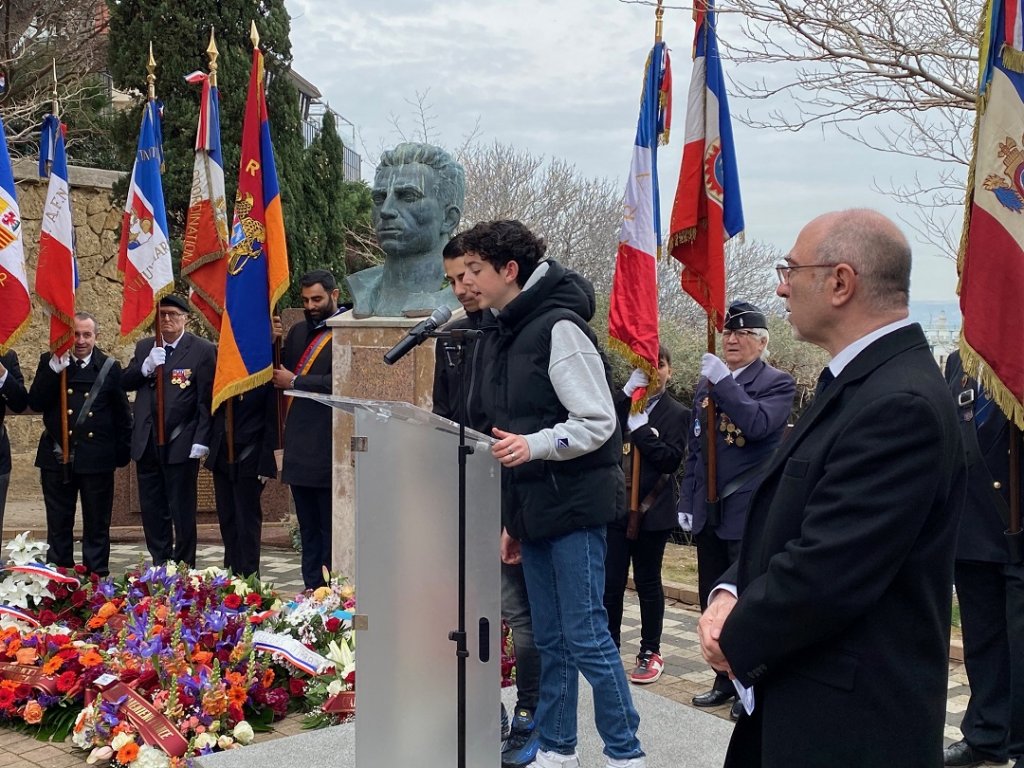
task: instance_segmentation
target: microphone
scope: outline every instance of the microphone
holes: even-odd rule
[[[440,306],[434,310],[430,316],[413,327],[404,338],[383,355],[383,359],[386,364],[392,365],[426,340],[432,332],[450,320],[453,311],[447,306]]]

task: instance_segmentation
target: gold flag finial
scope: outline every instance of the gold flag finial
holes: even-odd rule
[[[209,46],[206,50],[208,56],[209,64],[210,83],[212,87],[217,87],[217,67],[218,69],[217,59],[219,54],[215,40],[215,30],[211,26]]]
[[[51,93],[51,103],[52,113],[54,116],[59,118],[59,105],[58,92],[57,88],[58,84],[56,68],[56,63],[55,58],[52,61],[53,89]]]
[[[149,47],[149,55],[147,63],[148,100],[155,100],[155,86],[156,78],[155,74],[156,66],[156,61],[153,54],[152,42],[150,40]]]
[[[662,41],[663,27],[663,14],[664,16],[663,0],[657,0],[656,17],[655,42],[657,43]]]
[[[255,24],[255,20],[251,21],[250,35],[250,39],[252,42],[254,48],[259,48],[260,37]]]

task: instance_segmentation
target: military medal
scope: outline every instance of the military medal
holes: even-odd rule
[[[701,428],[699,418],[694,418],[693,433],[695,437],[699,438],[701,434]]]
[[[191,381],[192,369],[173,369],[171,374],[170,383],[183,389],[184,389],[191,385]]]

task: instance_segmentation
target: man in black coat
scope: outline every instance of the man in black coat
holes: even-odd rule
[[[676,525],[677,489],[675,475],[682,461],[686,446],[687,410],[665,390],[671,375],[671,354],[667,348],[659,346],[658,382],[648,385],[646,373],[636,369],[624,389],[614,394],[620,426],[624,434],[624,450],[640,458],[638,503],[641,513],[636,532],[630,532],[628,518],[610,523],[607,528],[606,574],[603,601],[608,614],[610,632],[616,647],[620,647],[624,595],[631,562],[641,617],[641,636],[636,665],[628,677],[634,684],[649,684],[659,680],[664,667],[660,647],[664,616],[664,594],[661,574],[664,552],[671,531]],[[633,394],[639,386],[648,386],[648,403],[643,412],[629,414]],[[632,462],[624,464],[627,486],[632,482]]]
[[[946,362],[946,379],[960,414],[969,467],[967,498],[960,524],[956,553],[955,580],[960,609],[966,667],[971,693],[960,727],[964,738],[945,749],[944,765],[954,767],[996,764],[1015,759],[1015,768],[1024,768],[1024,564],[1012,558],[1004,532],[1008,527],[1009,457],[1011,426],[1004,414],[980,389],[975,378],[964,371],[959,351],[953,352]]]
[[[12,349],[0,355],[0,536],[2,536],[4,514],[11,470],[11,453],[10,442],[4,422],[5,416],[8,409],[15,413],[22,413],[27,406],[28,398],[17,355]]]
[[[266,479],[277,476],[272,453],[277,440],[276,390],[268,383],[228,399],[214,414],[209,453],[205,465],[213,474],[215,498],[220,530],[224,546],[224,567],[241,576],[258,575],[259,571],[263,514],[261,504],[261,497]],[[231,416],[233,444],[229,450],[228,431],[228,412]]]
[[[74,343],[71,352],[59,357],[48,352],[41,355],[29,394],[30,407],[43,415],[44,431],[40,438],[35,464],[39,468],[47,523],[48,561],[69,568],[74,566],[74,526],[77,499],[81,499],[83,520],[82,561],[88,571],[103,576],[108,575],[110,544],[109,532],[113,501],[115,468],[128,465],[130,459],[131,415],[123,386],[121,364],[97,347],[98,327],[95,317],[87,312],[78,312],[74,318]],[[66,404],[71,466],[69,475],[64,474],[62,448],[61,371],[66,371]]]
[[[296,510],[302,547],[301,566],[304,584],[307,589],[314,589],[325,584],[323,569],[330,571],[332,564],[332,493],[333,435],[331,410],[310,399],[285,397],[286,412],[281,481],[290,486]],[[332,331],[326,321],[348,309],[338,307],[338,291],[334,277],[328,270],[313,270],[299,279],[306,322],[297,324],[289,330],[282,349],[281,366],[274,371],[273,383],[276,388],[331,394],[333,386],[332,363]],[[280,334],[280,320],[275,318],[275,331]]]
[[[933,768],[941,763],[946,704],[954,547],[968,474],[954,406],[921,328],[909,320],[910,247],[893,222],[873,210],[851,210],[820,216],[804,228],[779,271],[778,295],[784,298],[796,337],[826,349],[833,357],[821,379],[821,392],[770,460],[761,482],[752,494],[738,561],[725,573],[697,627],[706,661],[738,682],[745,711],[735,728],[725,763],[728,767],[875,768]]]
[[[213,343],[185,331],[190,306],[184,298],[172,294],[161,299],[157,308],[161,344],[153,336],[142,339],[136,345],[133,357],[123,375],[124,389],[136,392],[131,455],[137,466],[140,505],[147,547],[156,566],[171,561],[195,565],[197,538],[196,528],[197,482],[200,461],[209,454],[212,392],[216,363],[216,349]],[[164,398],[163,412],[165,444],[158,449],[156,378],[162,375]]]

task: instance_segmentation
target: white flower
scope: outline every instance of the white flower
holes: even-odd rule
[[[238,746],[232,737],[226,734],[220,736],[217,740],[217,746],[222,750],[226,750],[234,748]]]
[[[327,687],[327,692],[328,696],[334,696],[343,691],[345,684],[341,678],[336,678],[330,682]]]
[[[217,736],[207,731],[196,736],[194,742],[195,749],[214,748],[217,744]]]
[[[354,667],[355,660],[354,655],[347,643],[343,641],[340,645],[335,641],[331,640],[328,647],[327,658],[334,662],[337,669],[342,677],[348,675]]]
[[[140,747],[138,757],[133,761],[132,768],[169,768],[170,762],[166,754],[159,749],[148,745],[144,745]]]
[[[114,756],[115,750],[110,746],[101,746],[93,749],[90,753],[85,762],[90,765],[100,762],[108,761]]]
[[[78,748],[84,750],[90,747],[93,733],[92,722],[94,714],[94,709],[92,704],[83,708],[76,719],[76,723],[72,733],[72,741]]]
[[[7,549],[10,554],[11,560],[14,565],[24,565],[36,562],[45,562],[45,555],[49,547],[47,543],[28,539],[30,532],[26,531],[13,538],[7,545]]]
[[[252,591],[250,587],[241,579],[236,578],[231,581],[231,586],[233,587],[235,594],[241,597],[245,597],[248,593]]]
[[[134,741],[134,735],[120,731],[112,740],[110,746],[116,751],[118,751],[127,744]]]
[[[234,727],[232,731],[232,735],[237,742],[243,746],[251,743],[254,737],[254,732],[250,724],[244,720],[240,720]]]

